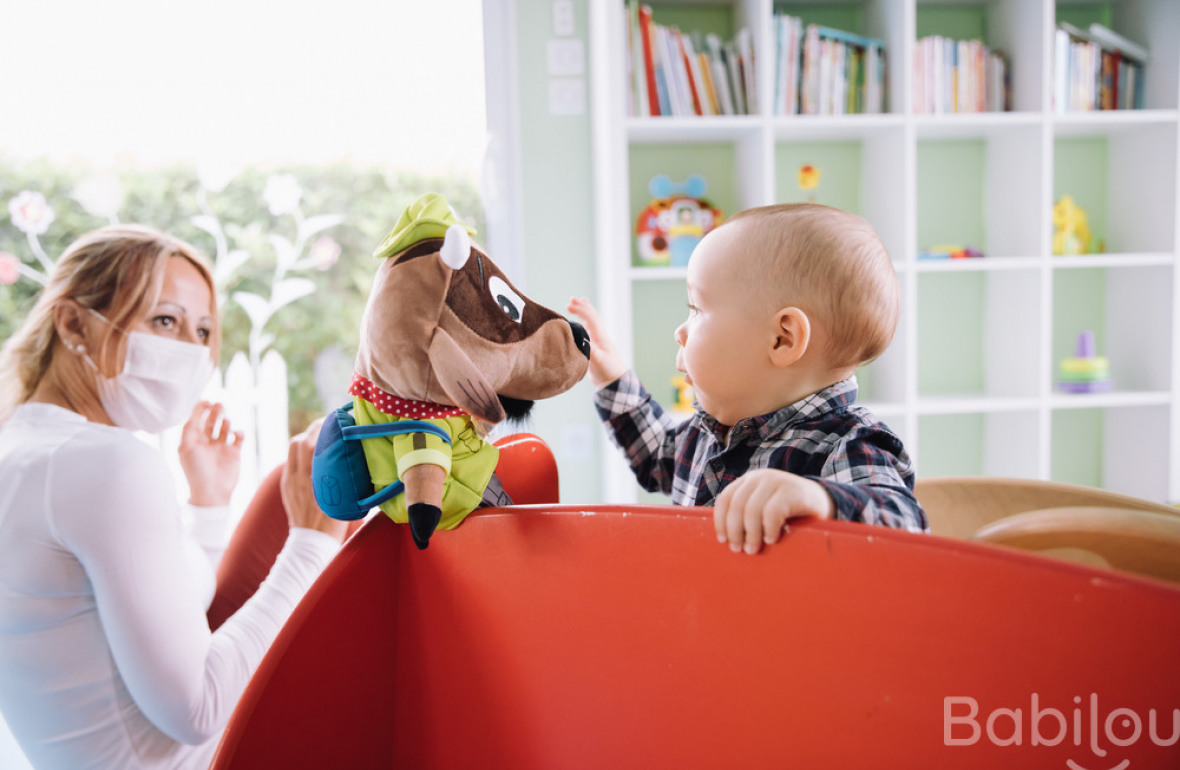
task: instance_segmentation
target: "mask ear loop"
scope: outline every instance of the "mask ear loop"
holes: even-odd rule
[[[103,322],[109,324],[113,328],[121,332],[123,331],[111,321],[102,314],[93,308],[87,307],[86,310],[91,314]]]
[[[96,364],[90,356],[84,344],[80,343],[73,344],[65,342],[66,347],[72,352],[81,356],[87,365],[95,372],[101,374]],[[116,325],[96,310],[86,306],[86,310],[100,320],[108,324],[115,329],[121,331]]]

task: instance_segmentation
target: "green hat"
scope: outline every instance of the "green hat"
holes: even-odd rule
[[[443,196],[436,193],[426,193],[406,208],[402,213],[393,229],[373,253],[376,258],[383,258],[395,255],[416,243],[427,239],[444,237],[448,227],[457,224],[462,226],[472,237],[477,232],[473,227],[459,220]]]

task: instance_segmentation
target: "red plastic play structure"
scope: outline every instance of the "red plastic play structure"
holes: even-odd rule
[[[483,510],[418,553],[405,529],[377,515],[351,539],[306,596],[259,668],[227,729],[213,768],[766,768],[1180,768],[1180,587],[988,546],[838,522],[799,522],[784,541],[754,557],[732,554],[714,539],[710,509],[550,505]]]

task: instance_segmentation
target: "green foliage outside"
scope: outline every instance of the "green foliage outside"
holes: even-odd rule
[[[377,264],[371,255],[405,206],[427,191],[443,193],[460,217],[484,233],[483,211],[473,182],[462,176],[429,176],[343,164],[242,169],[225,184],[203,185],[195,167],[187,165],[150,169],[127,169],[117,173],[120,202],[115,216],[119,222],[143,224],[187,240],[213,260],[219,252],[210,224],[222,231],[228,252],[242,252],[229,261],[239,263],[219,288],[223,324],[222,369],[238,351],[249,352],[252,320],[234,296],[244,293],[270,298],[283,249],[297,242],[298,220],[319,229],[308,237],[298,261],[279,267],[302,288],[315,291],[277,309],[261,330],[267,343],[284,357],[289,371],[290,428],[296,432],[324,411],[314,380],[313,363],[321,351],[336,345],[350,361],[354,354],[361,317]],[[30,308],[41,285],[25,274],[12,282],[13,255],[30,268],[41,269],[35,250],[38,246],[53,260],[79,235],[109,223],[109,218],[94,214],[75,198],[82,183],[96,175],[90,168],[39,161],[19,163],[0,159],[0,259],[8,259],[7,278],[0,276],[0,342],[12,335]],[[34,238],[19,228],[7,205],[24,190],[42,194],[54,216],[44,233]],[[274,214],[265,197],[268,181],[277,175],[298,183],[297,212]]]

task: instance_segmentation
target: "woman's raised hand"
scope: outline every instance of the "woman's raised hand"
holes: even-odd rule
[[[180,462],[190,490],[189,503],[199,506],[228,505],[239,478],[241,450],[244,437],[242,431],[234,431],[228,418],[223,418],[223,404],[199,401],[183,427],[178,451]]]

